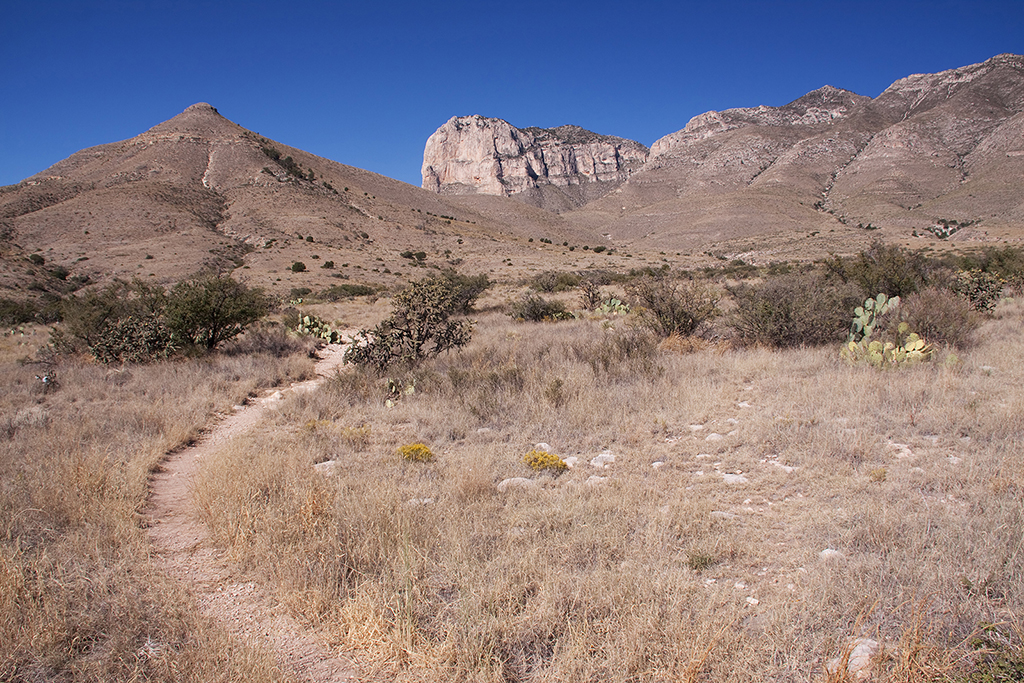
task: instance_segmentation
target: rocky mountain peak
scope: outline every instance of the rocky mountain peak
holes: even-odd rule
[[[233,137],[244,131],[241,127],[222,116],[217,109],[205,102],[200,102],[192,105],[176,116],[150,129],[144,134],[161,135],[187,135],[211,138],[226,136]]]
[[[474,115],[452,118],[431,135],[426,144],[422,169],[423,188],[442,194],[483,194],[518,197],[543,208],[562,210],[576,207],[617,187],[646,162],[649,150],[640,143],[618,137],[601,135],[572,124],[548,129],[532,127],[520,129],[503,120]]]

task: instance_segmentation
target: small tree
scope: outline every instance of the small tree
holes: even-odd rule
[[[355,337],[345,356],[346,361],[372,368],[381,375],[392,364],[403,363],[415,364],[427,357],[437,355],[448,350],[461,348],[469,342],[473,325],[468,321],[450,319],[463,305],[458,284],[450,277],[435,277],[413,283],[393,297],[393,314],[372,330],[361,330]]]
[[[251,288],[226,276],[212,275],[198,277],[178,283],[172,290],[167,303],[166,314],[168,324],[176,338],[193,345],[210,350],[242,333],[246,328],[267,314],[269,310],[269,301],[261,289]]]

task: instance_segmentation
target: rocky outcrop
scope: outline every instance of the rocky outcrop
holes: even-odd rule
[[[610,191],[626,180],[647,161],[648,149],[640,143],[617,137],[600,135],[576,126],[568,125],[550,129],[532,128],[519,129],[503,120],[476,115],[451,119],[430,136],[426,144],[422,169],[423,188],[442,194],[483,194],[518,197],[543,208],[561,210],[579,206]]]

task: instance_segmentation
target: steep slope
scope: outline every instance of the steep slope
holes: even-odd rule
[[[927,228],[943,218],[974,224],[955,239],[1020,239],[1024,220],[1020,198],[1024,189],[1024,157],[1019,116],[1024,109],[1024,56],[1000,55],[985,62],[936,74],[916,75],[899,80],[874,99],[826,86],[779,108],[763,107],[710,112],[694,117],[684,129],[655,141],[648,163],[612,193],[564,216],[577,224],[631,244],[655,241],[671,248],[692,248],[710,241],[777,234],[783,231],[848,233],[848,229],[871,225],[891,239],[909,239],[916,233],[930,237]]]
[[[577,126],[569,125],[548,129],[534,128],[518,129],[505,121],[476,115],[452,118],[431,135],[426,144],[422,170],[423,188],[445,195],[481,194],[500,196],[513,196],[542,208],[558,211],[579,206],[612,190],[624,181],[648,159],[648,149],[639,143],[621,138],[596,134]]]

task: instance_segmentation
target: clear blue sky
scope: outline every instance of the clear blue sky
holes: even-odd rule
[[[232,0],[0,0],[0,185],[15,183],[84,147],[129,138],[203,100],[234,122],[284,143],[418,185],[423,146],[428,136],[451,116],[475,114],[502,118],[519,127],[570,124],[651,144],[656,138],[681,128],[697,113],[740,106],[781,105],[827,83],[874,97],[899,77],[976,63],[1003,52],[1024,53],[1024,0],[931,0],[918,2],[838,0],[655,2],[645,0],[562,2],[557,0],[356,2]]]

